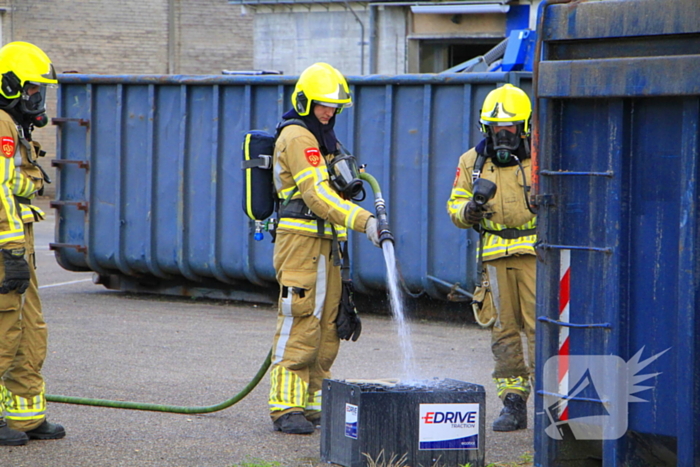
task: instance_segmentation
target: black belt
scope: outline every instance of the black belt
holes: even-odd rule
[[[28,198],[15,195],[14,196],[15,199],[18,203],[23,204],[30,205],[32,204],[30,199]]]
[[[477,231],[492,234],[508,240],[512,240],[527,236],[534,235],[536,234],[536,228],[522,230],[510,228],[505,229],[496,231],[483,228],[480,225]]]
[[[279,218],[291,218],[311,220],[317,220],[321,219],[311,211],[301,198],[297,198],[289,201],[286,205],[282,203],[279,209]]]
[[[304,202],[301,198],[289,200],[286,204],[281,203],[278,214],[280,218],[291,218],[317,221],[317,232],[318,236],[323,236],[325,232],[324,220],[313,213]]]
[[[325,232],[325,221],[313,213],[304,202],[301,198],[289,200],[286,204],[281,202],[278,214],[279,218],[291,218],[317,221],[317,236],[322,237]],[[331,223],[332,233],[332,250],[331,255],[333,258],[333,264],[339,267],[340,263],[339,244],[335,229]]]

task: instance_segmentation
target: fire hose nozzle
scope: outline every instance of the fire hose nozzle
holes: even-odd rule
[[[374,177],[364,171],[360,176],[361,179],[368,181],[374,192],[375,196],[374,206],[378,223],[378,228],[379,240],[380,246],[384,241],[388,240],[394,243],[394,238],[390,230],[386,210],[386,206],[378,183]]]
[[[390,230],[385,205],[383,198],[377,198],[375,201],[375,208],[377,216],[378,224],[379,241],[380,245],[386,240],[390,240],[394,244],[394,238]]]

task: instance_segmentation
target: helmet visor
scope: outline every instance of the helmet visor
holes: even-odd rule
[[[45,98],[47,85],[43,83],[37,83],[27,82],[24,87],[20,99],[20,110],[26,115],[30,115],[30,116],[42,114],[46,111],[45,104]]]
[[[519,147],[521,140],[522,128],[522,124],[515,125],[512,123],[502,124],[505,122],[499,122],[499,125],[494,125],[492,124],[488,126],[491,137],[495,150],[506,149],[510,151],[514,151]],[[510,127],[514,125],[516,129],[514,133],[502,127]]]
[[[57,81],[57,75],[53,63],[49,63],[49,69],[46,73],[42,74],[42,78],[53,81]],[[47,83],[50,84],[55,84],[53,83]]]
[[[326,102],[318,100],[314,100],[313,103],[327,107],[341,109],[352,106],[352,102],[348,103],[328,102]]]

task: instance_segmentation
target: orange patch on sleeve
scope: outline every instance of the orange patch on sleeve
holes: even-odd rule
[[[319,149],[315,148],[307,148],[304,152],[307,160],[313,167],[317,167],[321,161],[321,155]]]
[[[2,151],[2,155],[7,158],[9,158],[13,156],[15,152],[15,143],[13,138],[8,136],[3,136],[0,140],[0,144]]]

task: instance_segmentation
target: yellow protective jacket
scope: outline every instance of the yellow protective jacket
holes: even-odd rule
[[[7,112],[0,110],[0,249],[31,248],[31,245],[25,245],[24,228],[23,224],[44,218],[44,213],[37,207],[24,203],[19,203],[17,197],[24,198],[23,202],[33,198],[43,186],[43,176],[40,170],[29,161],[36,160],[40,145],[35,142],[29,142],[23,138],[15,122]]]
[[[484,218],[480,224],[482,228],[492,231],[500,231],[507,229],[527,230],[536,228],[536,216],[527,208],[523,187],[523,179],[519,165],[498,168],[489,157],[481,170],[481,177],[493,182],[498,186],[494,197],[487,205],[488,211],[493,213],[490,219]],[[465,206],[472,197],[472,174],[477,155],[476,150],[472,148],[460,157],[456,176],[447,206],[447,210],[453,223],[458,227],[466,229],[474,226],[465,222],[462,214]],[[483,260],[487,261],[517,254],[535,254],[534,245],[536,238],[535,234],[512,239],[506,239],[486,231],[483,241]],[[527,159],[521,162],[525,173],[525,181],[529,184],[531,173],[531,160]]]
[[[326,160],[320,151],[317,140],[310,131],[299,125],[289,125],[283,128],[276,142],[273,163],[273,177],[276,190],[280,199],[285,201],[292,193],[292,200],[301,199],[314,214],[324,220],[322,238],[333,238],[331,224],[333,224],[339,240],[346,240],[348,228],[361,232],[365,231],[366,223],[371,216],[370,212],[355,204],[342,198],[330,185]],[[318,224],[317,220],[282,217],[277,226],[278,231],[290,232],[306,236],[318,236]]]

